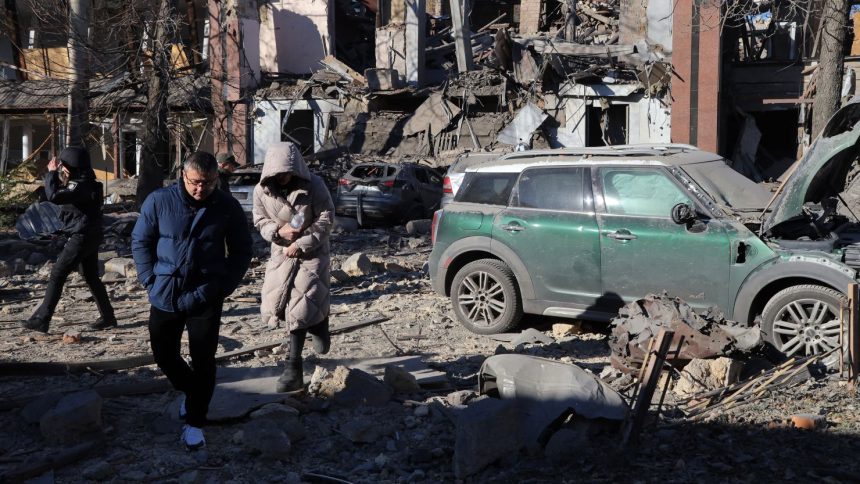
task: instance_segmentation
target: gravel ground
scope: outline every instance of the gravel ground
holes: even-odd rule
[[[245,417],[206,427],[207,449],[189,454],[178,443],[178,424],[167,417],[178,393],[172,391],[106,398],[102,410],[104,445],[87,456],[42,477],[60,482],[102,481],[217,482],[335,482],[319,475],[351,482],[455,482],[452,466],[458,404],[473,396],[482,360],[498,352],[518,352],[574,363],[597,374],[608,364],[607,328],[585,324],[582,331],[547,344],[512,345],[468,332],[453,320],[448,300],[434,294],[422,269],[430,250],[427,236],[409,236],[401,229],[377,229],[333,236],[334,268],[356,251],[369,255],[377,270],[373,274],[333,283],[332,327],[385,315],[389,320],[333,336],[331,353],[318,357],[305,348],[306,379],[318,365],[330,369],[369,358],[418,355],[430,368],[446,373],[448,383],[413,393],[395,395],[385,406],[339,408],[318,395],[303,393],[285,400],[284,405],[298,410],[299,427],[280,459],[249,450],[247,443],[257,417]],[[561,453],[514,452],[465,481],[591,482],[860,482],[860,411],[860,402],[835,375],[824,375],[766,395],[746,405],[713,413],[708,419],[694,422],[682,419],[670,400],[663,418],[649,421],[637,443],[621,448],[618,429],[611,425],[591,425]],[[71,278],[48,336],[24,331],[16,325],[38,305],[51,266],[49,262],[21,267],[18,274],[0,278],[0,365],[22,362],[76,362],[113,359],[148,354],[146,295],[134,280],[110,274],[105,277],[120,323],[118,329],[89,333],[85,325],[98,317],[94,304],[78,275]],[[107,384],[147,384],[163,378],[156,366],[126,370],[49,376],[0,376],[0,466],[0,475],[61,450],[45,443],[37,424],[27,423],[14,400],[59,391],[79,390]],[[225,303],[219,353],[284,339],[284,332],[261,327],[256,309],[263,268],[256,259],[241,288]],[[286,348],[277,346],[224,361],[222,367],[273,368],[284,361]],[[824,416],[826,427],[811,431],[792,428],[785,420],[797,412]],[[552,338],[553,319],[527,317],[522,328],[533,327]],[[105,258],[127,254],[126,242],[115,238],[105,246]],[[10,266],[30,255],[12,251],[0,255]],[[81,332],[80,343],[63,343],[63,332]]]

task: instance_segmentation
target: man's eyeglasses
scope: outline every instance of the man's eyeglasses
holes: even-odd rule
[[[218,182],[218,178],[216,177],[209,179],[192,179],[183,173],[183,177],[186,183],[193,186],[201,188],[209,187],[213,185]]]

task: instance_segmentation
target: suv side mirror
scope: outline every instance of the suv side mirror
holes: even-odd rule
[[[689,204],[683,203],[678,203],[671,209],[671,217],[674,223],[679,225],[683,224],[688,225],[695,221],[697,218],[695,211]]]

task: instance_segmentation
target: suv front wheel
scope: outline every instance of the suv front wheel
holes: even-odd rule
[[[457,272],[453,280],[450,294],[454,311],[459,321],[472,332],[480,334],[493,334],[505,332],[516,326],[523,314],[521,301],[513,274],[509,267],[499,260],[491,259],[481,259],[467,264]]]
[[[800,285],[784,289],[773,296],[764,308],[762,315],[762,327],[766,340],[774,345],[779,351],[788,356],[800,357],[823,353],[839,346],[840,320],[840,307],[847,303],[847,298],[838,291],[820,285]],[[825,364],[830,366],[838,362],[838,354],[825,359]]]

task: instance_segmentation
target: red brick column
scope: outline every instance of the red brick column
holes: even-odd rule
[[[225,100],[223,95],[225,84],[225,70],[223,38],[221,34],[221,17],[220,0],[208,0],[209,31],[209,57],[211,88],[211,99],[213,110],[212,124],[213,128],[213,149],[215,153],[226,152],[228,148],[228,126]]]
[[[239,101],[242,97],[242,80],[241,45],[242,41],[238,11],[235,5],[239,2],[234,2],[234,8],[230,9],[225,22],[227,29],[225,40],[226,62],[225,66],[227,82],[225,97],[231,108],[226,113],[229,120],[229,151],[233,153],[238,163],[242,165],[246,164],[247,112],[247,106],[244,101]]]
[[[673,142],[694,144],[702,149],[715,152],[719,150],[719,115],[721,52],[719,22],[719,7],[710,2],[702,0],[678,0],[675,5],[673,20],[673,40],[672,63],[681,79],[672,78],[672,95],[674,99],[671,113]]]
[[[217,0],[208,0],[210,27],[210,73],[212,90],[213,124],[213,148],[216,153],[225,152],[232,152],[240,164],[247,164],[248,110],[246,102],[242,101],[241,74],[241,36],[236,8],[227,7],[225,13],[220,11],[221,2]]]

